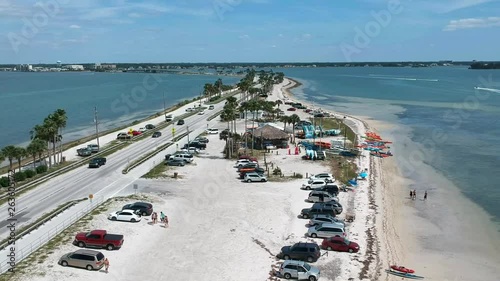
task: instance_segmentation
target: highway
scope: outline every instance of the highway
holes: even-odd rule
[[[38,186],[34,189],[16,198],[15,209],[16,209],[17,229],[19,229],[28,223],[35,221],[44,214],[53,210],[60,205],[72,200],[85,198],[92,194],[96,197],[101,196],[108,198],[115,195],[125,188],[129,186],[143,174],[143,167],[138,167],[127,174],[122,174],[122,170],[130,163],[142,156],[153,151],[159,146],[166,143],[172,139],[172,124],[162,130],[162,136],[158,138],[149,137],[131,144],[107,157],[106,165],[92,169],[86,165],[58,176]],[[219,117],[207,122],[207,119],[223,108],[224,102],[215,105],[215,110],[206,110],[204,115],[195,115],[185,119],[185,125],[179,126],[175,125],[176,130],[175,136],[182,134],[189,128],[190,132],[203,130],[219,122]],[[0,208],[0,237],[4,240],[9,234],[9,229],[7,228],[8,208],[7,204],[3,204]],[[187,141],[187,136],[178,142],[180,149]],[[189,136],[190,140],[194,139],[197,135],[193,134]],[[171,148],[175,150],[175,144]]]

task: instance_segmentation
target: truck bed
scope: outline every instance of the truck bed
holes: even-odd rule
[[[104,240],[115,241],[123,240],[124,236],[123,235],[113,234],[107,234],[104,236]]]

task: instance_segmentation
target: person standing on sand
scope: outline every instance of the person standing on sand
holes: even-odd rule
[[[410,190],[410,199],[414,200],[413,199],[413,192],[414,191]]]
[[[413,193],[413,199],[416,200],[417,195],[416,194],[416,190],[414,190]]]
[[[425,191],[424,196],[424,201],[427,200],[427,191]]]
[[[108,273],[108,271],[110,264],[108,258],[105,258],[104,263],[105,268],[105,272]]]
[[[160,218],[161,222],[164,222],[165,215],[164,215],[163,211],[161,211]]]
[[[165,214],[164,220],[165,224],[165,228],[166,228],[170,225],[168,225],[169,223],[168,218]]]

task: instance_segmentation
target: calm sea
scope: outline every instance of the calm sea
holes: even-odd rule
[[[68,116],[67,127],[64,134],[65,141],[73,140],[95,132],[94,117],[94,107],[97,107],[100,130],[121,126],[151,115],[163,109],[165,94],[165,103],[167,107],[175,104],[185,99],[199,96],[205,83],[212,83],[220,77],[216,76],[128,73],[50,73],[0,72],[0,103],[2,107],[0,114],[0,131],[4,132],[0,142],[0,148],[10,144],[16,145],[28,143],[30,138],[29,132],[36,124],[40,124],[47,115],[59,108],[66,110]],[[235,84],[241,78],[233,77],[221,77],[225,84]]]
[[[275,69],[301,81],[305,86],[294,90],[295,94],[310,101],[327,106],[344,113],[367,117],[393,124],[391,134],[398,142],[398,136],[408,136],[411,142],[393,144],[401,156],[398,161],[405,175],[418,183],[437,188],[426,174],[419,173],[419,168],[413,164],[420,161],[432,167],[459,188],[461,192],[487,211],[498,222],[500,218],[500,190],[498,186],[500,179],[498,168],[500,164],[500,84],[500,70],[469,70],[465,68],[449,67],[438,67],[434,68],[335,68]]]

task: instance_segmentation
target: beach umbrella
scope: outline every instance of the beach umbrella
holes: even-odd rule
[[[360,173],[359,176],[363,179],[365,179],[367,176],[368,175],[367,172],[364,171]]]

